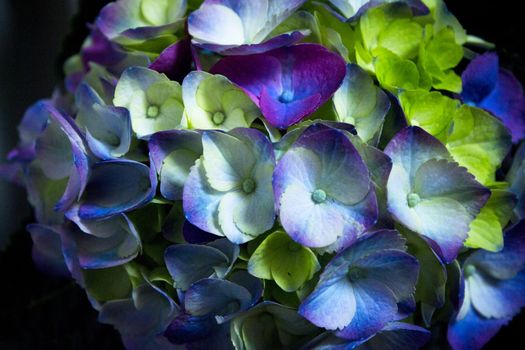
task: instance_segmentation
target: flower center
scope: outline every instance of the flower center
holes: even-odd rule
[[[293,99],[293,92],[291,91],[284,91],[278,98],[281,103],[288,103],[292,101]]]
[[[301,246],[301,245],[295,242],[291,242],[288,244],[288,248],[290,252],[296,252],[300,250]]]
[[[150,105],[147,110],[147,117],[150,118],[157,118],[159,114],[159,107],[155,105]]]
[[[476,267],[473,265],[467,265],[464,269],[465,278],[473,275],[476,271]]]
[[[362,269],[358,267],[350,267],[347,274],[348,279],[352,282],[355,282],[365,277],[365,271]]]
[[[220,112],[215,112],[212,117],[212,120],[215,125],[220,125],[224,123],[225,117],[224,113]]]
[[[242,186],[242,190],[247,194],[248,194],[252,193],[255,189],[256,185],[254,181],[251,179],[247,179],[243,181]]]
[[[407,196],[407,203],[410,208],[412,208],[416,206],[421,200],[418,194],[416,193],[409,193]]]
[[[314,203],[318,204],[323,203],[326,199],[326,193],[324,190],[320,189],[316,189],[312,194],[311,197],[314,202]]]

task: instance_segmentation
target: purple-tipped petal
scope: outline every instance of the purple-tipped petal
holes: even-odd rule
[[[152,162],[150,168],[145,165],[135,161],[127,160],[111,160],[97,163],[92,167],[92,172],[79,208],[79,216],[83,219],[88,219],[105,218],[120,213],[126,212],[139,207],[149,202],[153,197],[155,193],[157,184],[157,177],[155,171],[155,167]]]
[[[469,225],[485,204],[490,195],[490,191],[476,181],[474,177],[456,163],[448,162],[449,155],[444,145],[423,130],[417,127],[410,127],[404,129],[397,134],[386,147],[385,153],[391,157],[393,165],[387,185],[388,198],[387,202],[389,211],[395,219],[413,231],[422,235],[427,238],[435,251],[447,262],[452,261],[458,254],[469,231]]]
[[[206,0],[201,6],[188,17],[188,30],[193,39],[193,43],[198,46],[218,53],[235,55],[260,52],[287,45],[297,41],[300,34],[288,33],[272,38],[268,36],[275,28],[305,2],[305,0],[271,0],[251,1],[229,0]]]
[[[281,128],[286,128],[300,121],[313,112],[331,97],[343,80],[346,70],[345,62],[341,57],[316,44],[300,44],[254,55],[226,57],[219,61],[211,70],[215,74],[222,74],[241,87],[262,110],[263,114],[271,125]]]
[[[306,129],[279,162],[274,172],[273,185],[283,227],[292,238],[301,244],[312,247],[326,247],[341,239],[347,244],[339,244],[342,248],[350,243],[368,227],[374,223],[377,217],[377,208],[368,170],[361,157],[344,132],[319,124],[314,124]]]

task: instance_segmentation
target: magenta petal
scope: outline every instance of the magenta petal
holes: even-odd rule
[[[245,90],[255,103],[261,107],[263,114],[272,126],[286,128],[300,121],[313,112],[329,99],[337,89],[345,76],[346,68],[344,60],[339,56],[316,44],[300,44],[271,51],[262,54],[226,57],[219,61],[211,70],[215,74],[220,74],[224,75]]]
[[[181,83],[184,78],[191,69],[192,62],[193,62],[191,50],[191,43],[190,39],[183,39],[163,50],[156,60],[152,62],[149,68],[165,75],[172,80],[177,81]]]

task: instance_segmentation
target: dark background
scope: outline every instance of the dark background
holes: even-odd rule
[[[31,213],[25,201],[25,192],[0,180],[0,349],[122,349],[119,336],[110,326],[102,325],[96,321],[96,313],[89,304],[82,290],[72,282],[47,276],[37,271],[31,262],[31,242],[28,234],[24,232],[24,226],[31,221]],[[106,0],[0,0],[0,159],[15,145],[17,139],[16,126],[26,107],[38,99],[49,97],[54,87],[60,80],[60,66],[64,59],[77,51],[83,39],[87,34],[85,23],[91,21]],[[524,82],[525,78],[525,67],[523,57],[523,13],[509,1],[448,0],[447,4],[469,33],[498,44],[498,50],[503,66],[510,69]],[[523,312],[496,336],[486,349],[498,349],[504,344],[519,344],[520,334],[525,328],[525,315]]]

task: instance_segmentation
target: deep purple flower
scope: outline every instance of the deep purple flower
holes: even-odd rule
[[[300,44],[254,55],[224,57],[210,71],[215,74],[222,74],[241,87],[260,108],[263,114],[270,124],[279,128],[286,128],[300,121],[312,113],[331,97],[343,81],[346,71],[345,61],[338,55],[329,51],[322,46],[314,44]]]

